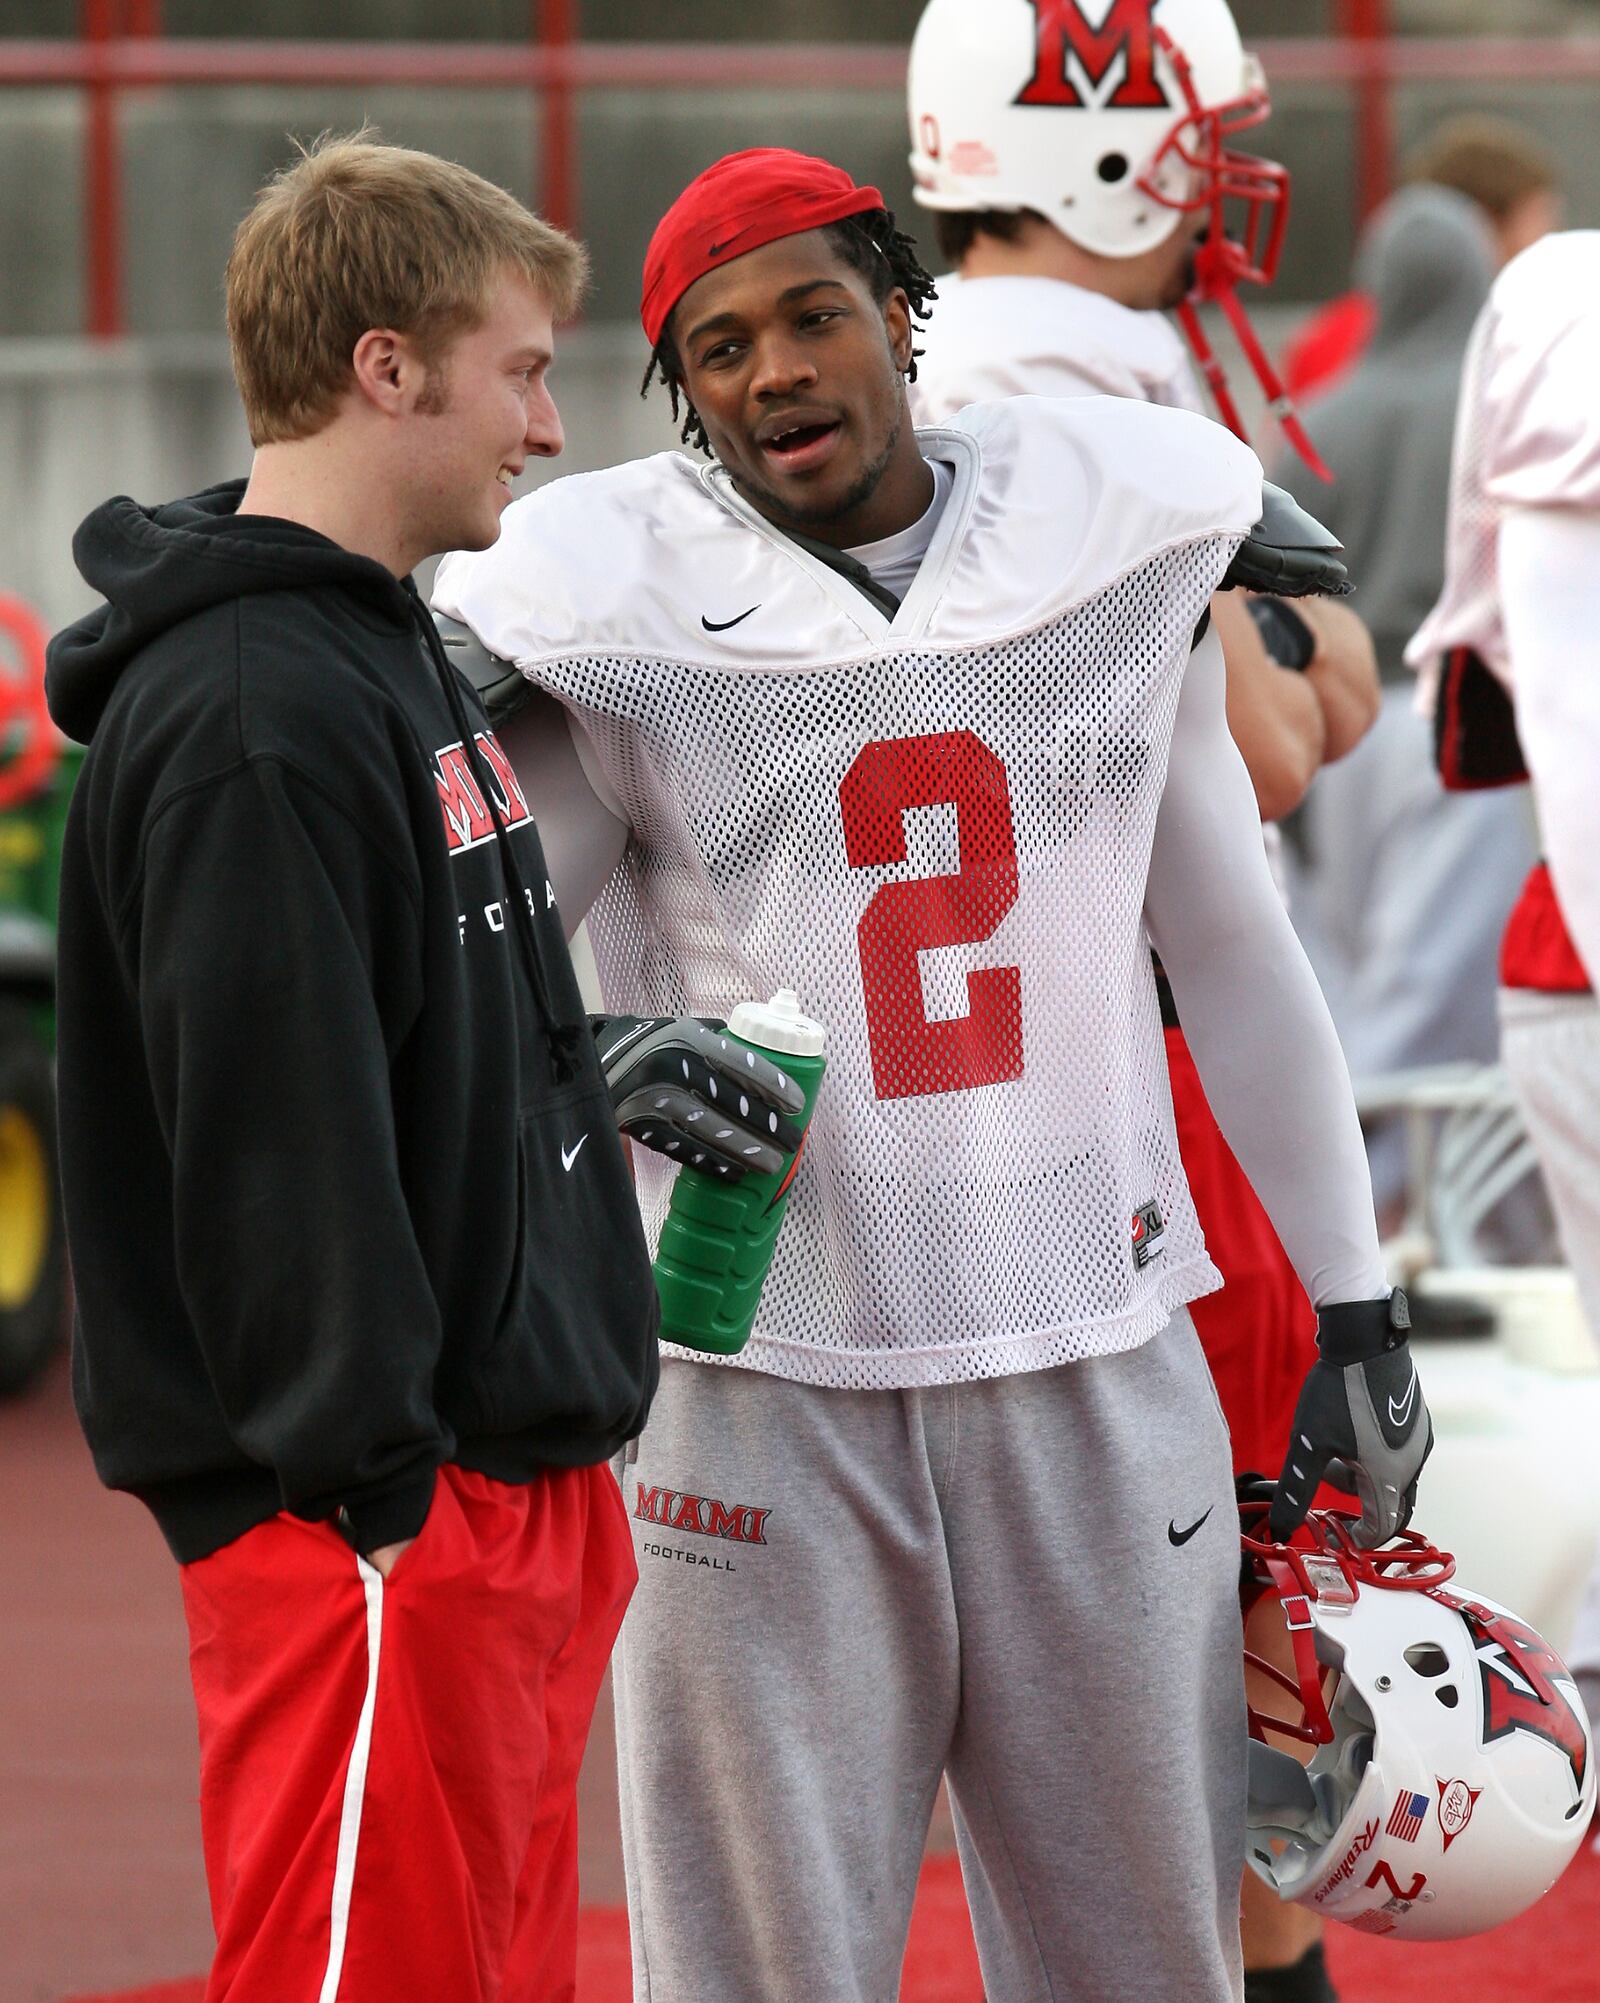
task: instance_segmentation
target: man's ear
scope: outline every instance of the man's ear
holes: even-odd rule
[[[914,332],[909,297],[902,288],[895,288],[884,303],[882,310],[886,330],[897,367],[903,376],[910,368],[913,357]]]
[[[388,415],[398,415],[418,397],[425,383],[427,371],[407,336],[390,329],[369,329],[359,338],[352,353],[352,370],[357,393],[369,404]]]

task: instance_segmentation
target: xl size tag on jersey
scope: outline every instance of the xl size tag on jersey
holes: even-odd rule
[[[1164,1251],[1164,1223],[1158,1204],[1153,1199],[1141,1205],[1134,1214],[1132,1220],[1132,1242],[1134,1265],[1140,1271]]]

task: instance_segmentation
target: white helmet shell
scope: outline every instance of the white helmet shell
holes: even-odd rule
[[[1293,1627],[1308,1620],[1317,1659],[1335,1674],[1326,1711],[1334,1732],[1304,1770],[1284,1751],[1252,1744],[1248,1853],[1252,1867],[1280,1896],[1361,1931],[1414,1940],[1464,1937],[1498,1925],[1527,1909],[1557,1881],[1583,1840],[1597,1801],[1594,1748],[1582,1700],[1567,1668],[1542,1639],[1506,1609],[1450,1584],[1408,1585],[1358,1561],[1330,1591],[1317,1591],[1318,1579],[1333,1580],[1327,1559],[1302,1554],[1313,1590],[1303,1596],[1279,1589]],[[1307,1526],[1319,1541],[1325,1532],[1314,1513]]]
[[[1226,0],[929,0],[912,41],[908,85],[916,198],[924,207],[949,211],[1034,209],[1080,246],[1107,257],[1131,257],[1161,244],[1177,229],[1186,210],[1209,206],[1193,105],[1212,115],[1247,103],[1266,113],[1259,67],[1246,55]],[[1174,59],[1175,51],[1188,66],[1188,89]]]

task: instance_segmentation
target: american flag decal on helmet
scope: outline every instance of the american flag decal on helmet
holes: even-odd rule
[[[1403,1790],[1398,1796],[1386,1825],[1387,1833],[1409,1843],[1415,1841],[1427,1816],[1429,1801],[1424,1794]]]

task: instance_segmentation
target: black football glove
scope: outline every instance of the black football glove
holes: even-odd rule
[[[1319,1358],[1306,1377],[1295,1412],[1290,1447],[1278,1482],[1268,1526],[1271,1538],[1284,1542],[1302,1522],[1322,1479],[1360,1498],[1363,1514],[1351,1534],[1356,1544],[1369,1548],[1383,1544],[1407,1525],[1414,1507],[1419,1473],[1433,1445],[1433,1430],[1407,1340],[1409,1313],[1404,1293],[1396,1288],[1388,1300],[1332,1304],[1318,1311]]]
[[[801,1145],[804,1095],[796,1081],[771,1060],[724,1036],[722,1022],[691,1017],[655,1018],[600,1016],[589,1018],[619,1128],[640,1143],[705,1174],[733,1183],[748,1173],[777,1174]]]
[[[1343,545],[1285,491],[1269,482],[1262,482],[1262,514],[1234,556],[1218,588],[1224,591],[1237,588],[1288,598],[1313,595],[1346,596],[1353,588],[1342,559]]]

